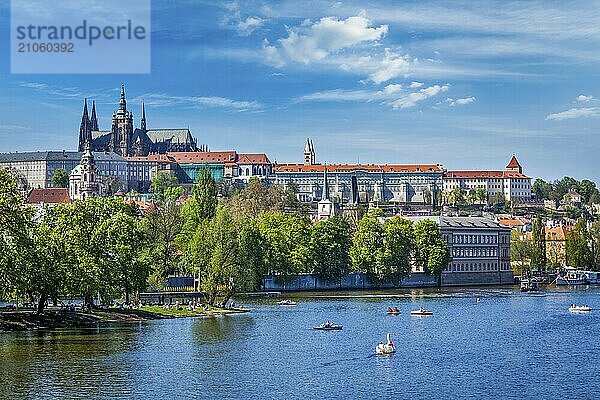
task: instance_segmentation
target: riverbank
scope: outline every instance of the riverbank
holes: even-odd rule
[[[106,324],[141,322],[162,319],[201,317],[213,315],[223,315],[248,312],[250,310],[238,308],[230,309],[213,307],[205,308],[188,309],[183,307],[166,309],[160,306],[147,306],[137,309],[119,309],[97,310],[91,312],[67,311],[49,310],[40,315],[31,310],[6,311],[0,312],[0,332],[8,332],[44,329],[71,328],[86,328]]]

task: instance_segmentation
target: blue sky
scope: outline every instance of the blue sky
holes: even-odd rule
[[[10,74],[9,51],[10,10],[4,1],[0,7],[0,87],[0,152],[76,148],[83,98],[96,99],[101,129],[109,129],[111,115],[117,106],[119,85],[125,83],[130,108],[138,126],[141,100],[145,100],[149,128],[190,127],[194,135],[213,150],[235,149],[241,152],[266,152],[273,162],[301,162],[305,138],[314,140],[318,161],[332,163],[441,163],[448,169],[502,169],[514,152],[530,176],[554,179],[567,175],[600,181],[599,153],[600,89],[600,7],[590,1],[476,1],[259,1],[215,2],[191,1],[152,2],[152,74],[99,74]]]

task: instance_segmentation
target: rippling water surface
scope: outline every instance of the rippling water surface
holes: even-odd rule
[[[235,399],[422,398],[600,398],[600,340],[600,288],[546,291],[539,295],[524,295],[509,288],[414,291],[396,291],[384,293],[336,293],[332,299],[321,293],[298,296],[296,307],[278,307],[275,300],[243,301],[253,310],[249,314],[199,319],[162,320],[141,324],[82,330],[64,330],[0,335],[0,398],[69,399]],[[374,356],[374,347],[390,331],[398,351],[394,356]],[[326,320],[344,324],[344,330],[337,332],[315,331],[309,328]],[[587,314],[571,314],[567,309],[571,303],[587,304],[598,309]],[[435,313],[430,317],[411,317],[408,312],[422,305]],[[401,315],[386,316],[387,305],[400,307]]]

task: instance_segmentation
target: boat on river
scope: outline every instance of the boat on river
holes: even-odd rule
[[[278,305],[283,306],[296,306],[297,304],[297,303],[291,300],[287,299],[286,300],[282,300],[277,303]]]
[[[581,312],[589,312],[593,309],[590,306],[586,305],[581,305],[571,304],[570,308],[569,306],[569,311],[572,312],[576,313]]]
[[[539,287],[539,282],[534,278],[523,278],[525,279],[521,279],[520,290],[522,292],[537,292],[540,290]]]
[[[313,327],[314,330],[322,330],[326,331],[337,330],[341,330],[343,329],[343,325],[333,323],[333,322],[328,321],[323,323],[318,326]]]
[[[414,310],[409,314],[419,316],[424,316],[433,315],[433,312],[422,307],[420,307],[419,310]]]
[[[587,283],[592,284],[600,284],[600,272],[592,271],[581,271],[584,275],[587,282]]]
[[[566,285],[572,285],[570,286],[578,285],[582,285],[587,284],[585,274],[579,271],[570,271],[562,275],[560,275],[556,278],[555,283],[557,286]]]
[[[376,354],[379,355],[387,355],[395,353],[396,351],[395,347],[393,343],[390,338],[390,333],[387,333],[386,338],[387,343],[380,342],[376,347]]]
[[[389,315],[398,315],[400,312],[400,310],[396,307],[393,308],[389,307],[388,306],[386,313]]]

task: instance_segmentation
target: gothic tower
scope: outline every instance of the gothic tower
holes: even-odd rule
[[[87,99],[84,99],[84,106],[81,124],[80,125],[79,138],[78,149],[79,153],[84,151],[86,142],[91,142],[91,122],[88,114]]]
[[[95,101],[93,101],[92,104],[92,108],[90,121],[91,127],[91,131],[99,131],[99,127],[97,119],[95,105]]]
[[[313,144],[311,140],[307,138],[307,139],[304,150],[304,165],[315,165],[316,163],[316,158]]]
[[[143,100],[142,102],[142,116],[141,121],[140,128],[145,134],[147,131],[146,119],[145,110],[145,106]]]
[[[128,156],[131,151],[131,141],[133,133],[133,114],[127,110],[126,103],[124,85],[121,85],[121,94],[119,104],[119,109],[114,113],[112,118],[111,135],[109,147],[109,150],[119,154],[122,156]]]

